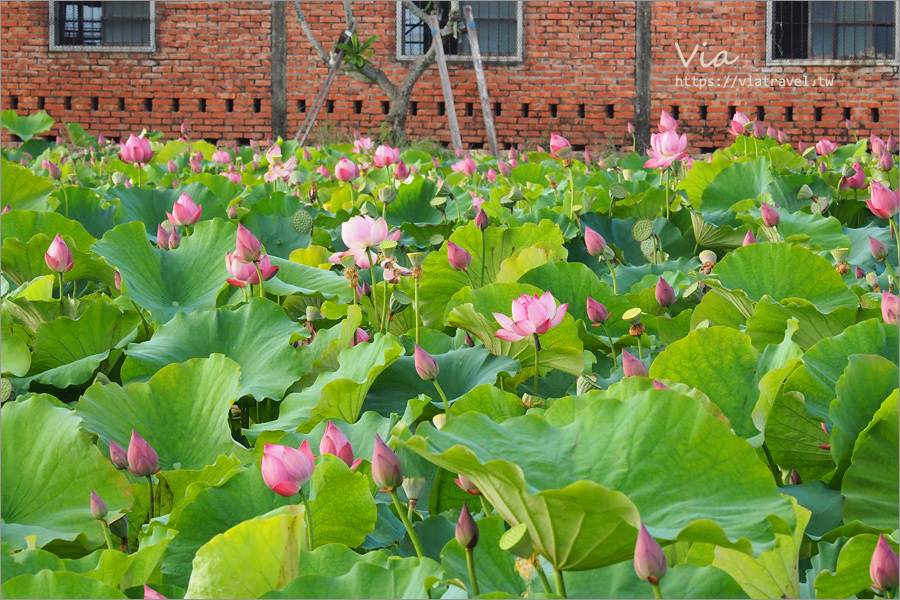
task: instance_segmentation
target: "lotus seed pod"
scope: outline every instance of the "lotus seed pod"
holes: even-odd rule
[[[699,257],[700,261],[704,264],[707,263],[711,263],[715,264],[717,261],[717,256],[715,252],[711,250],[705,250],[700,252]]]
[[[534,548],[526,524],[521,523],[507,530],[501,537],[499,541],[500,548],[522,559],[529,559],[534,553]]]

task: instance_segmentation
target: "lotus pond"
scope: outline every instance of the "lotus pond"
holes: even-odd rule
[[[3,598],[554,598],[896,598],[898,518],[898,178],[894,137],[797,142],[736,114],[733,143],[707,156],[688,156],[677,122],[664,114],[647,155],[590,156],[554,134],[547,149],[503,151],[503,158],[381,146],[362,136],[350,144],[301,148],[291,141],[218,148],[183,131],[181,140],[144,132],[115,144],[69,123],[55,142],[42,137],[55,123],[44,113],[24,117],[7,110],[2,124],[24,142],[2,150],[2,593]]]

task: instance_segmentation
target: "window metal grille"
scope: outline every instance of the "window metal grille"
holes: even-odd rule
[[[471,6],[475,20],[483,60],[487,62],[516,62],[522,60],[523,18],[521,0],[506,1],[482,1],[467,3]],[[397,1],[397,59],[408,60],[424,54],[432,45],[431,29],[401,3]],[[443,42],[445,56],[448,61],[470,60],[470,49],[467,37],[464,33],[466,29],[464,22],[459,22],[459,37],[446,37]],[[415,5],[426,12],[436,11],[441,28],[447,25],[450,1],[415,1]]]
[[[155,51],[155,3],[148,1],[50,1],[50,50],[83,51]]]
[[[897,62],[898,31],[896,26],[899,3],[891,1],[834,2],[824,1],[776,1],[769,3],[769,25],[768,58],[770,62],[793,62],[827,64],[868,64],[893,63]]]

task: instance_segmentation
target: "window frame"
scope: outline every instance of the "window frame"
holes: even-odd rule
[[[146,0],[149,4],[149,45],[61,45],[57,39],[58,20],[57,15],[59,2],[55,0],[49,0],[49,51],[54,52],[119,52],[152,53],[156,52],[156,0]]]
[[[900,21],[900,1],[894,0],[894,20],[895,26],[894,57],[890,59],[876,58],[833,59],[821,58],[774,58],[775,53],[773,31],[775,25],[774,16],[774,0],[768,0],[766,4],[766,66],[895,66],[900,64]],[[811,23],[807,23],[807,36],[811,27]]]
[[[482,62],[492,64],[516,64],[524,62],[524,0],[514,0],[516,4],[516,51],[514,55],[505,56],[489,55],[482,54]],[[395,60],[402,62],[412,62],[422,55],[403,54],[403,31],[404,27],[403,18],[403,4],[401,0],[397,0],[395,14],[395,36],[396,40],[395,47]],[[449,63],[463,63],[472,61],[471,55],[461,55],[457,54],[451,55],[445,54],[445,60]],[[460,23],[460,31],[466,29],[461,18]],[[461,1],[461,9],[463,4]]]

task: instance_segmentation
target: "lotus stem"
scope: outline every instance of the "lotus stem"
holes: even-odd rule
[[[264,293],[264,289],[263,278],[259,267],[258,260],[253,262],[257,276],[259,280],[259,298],[264,298],[265,297]]]
[[[567,598],[563,573],[559,568],[555,568],[555,581],[556,583],[557,595],[563,598]]]
[[[407,519],[412,523],[413,516],[415,511],[416,499],[410,498],[408,504]]]
[[[534,567],[537,572],[543,588],[547,594],[553,594],[553,590],[547,577],[546,574],[541,565],[539,556],[534,556]]]
[[[767,459],[768,465],[771,472],[775,481],[776,487],[780,487],[782,484],[780,473],[780,471],[776,464],[772,455],[765,442],[763,442],[762,447],[764,452]]]
[[[415,334],[416,344],[419,344],[419,328],[420,330],[419,321],[420,321],[419,314],[419,280],[417,277],[414,281],[414,288],[415,330]]]
[[[613,360],[614,360],[614,367],[618,369],[618,365],[613,340],[607,327],[604,322],[602,325],[608,339]]]
[[[574,218],[575,195],[573,168],[570,166],[568,170],[570,186],[570,196],[571,200],[569,210],[569,216],[570,220]]]
[[[472,590],[472,596],[480,596],[480,591],[476,576],[474,558],[474,550],[466,548],[466,558],[469,577]]]
[[[898,265],[900,265],[900,235],[898,235],[898,229],[900,229],[894,221],[892,217],[889,221],[889,228],[891,232],[894,241],[897,247],[898,257]],[[885,260],[885,265],[889,267],[887,260]]]
[[[476,287],[470,273],[469,274],[468,269],[464,269],[464,271],[463,271],[466,275],[468,279],[470,286],[473,290],[478,289],[478,285]]]
[[[307,537],[308,549],[311,553],[314,549],[314,536],[312,516],[311,509],[307,499],[301,489],[299,493],[302,502],[305,508],[307,527]]]
[[[116,550],[116,547],[113,541],[110,530],[108,524],[105,519],[101,519],[100,523],[103,530],[108,550]]]
[[[479,495],[481,501],[482,507],[485,513],[486,517],[492,515],[492,508],[490,504],[484,496],[483,493]]]
[[[666,217],[668,221],[670,218],[670,214],[669,191],[669,177],[666,177],[669,169],[665,169],[662,174],[663,184],[665,191]]]
[[[151,522],[154,517],[154,499],[153,488],[152,475],[147,475],[147,480],[149,488],[149,519]]]
[[[447,398],[436,378],[435,377],[432,381],[442,400],[444,405],[446,415],[448,420],[452,417],[449,412],[449,403]]]
[[[370,270],[372,293],[371,297],[373,308],[373,313],[370,319],[374,332],[376,330],[381,331],[378,327],[378,317],[380,314],[377,307],[377,292],[375,274],[375,262],[372,258],[367,248],[366,252],[370,260]]]
[[[613,261],[604,261],[608,264],[612,278],[613,284],[614,294],[618,295],[617,279],[614,268]]]
[[[654,593],[654,597],[658,600],[662,600],[663,598],[659,583],[655,583],[651,583]]]
[[[63,281],[63,277],[62,272],[58,273],[59,287],[60,306],[59,307],[59,317],[62,317],[64,312],[64,306]]]
[[[65,217],[68,218],[69,216],[69,207],[67,195],[65,188],[61,184],[60,188],[63,194],[65,210]]]
[[[379,329],[380,332],[383,329],[382,333],[388,333],[388,327],[389,305],[388,296],[388,285],[386,281],[385,283],[383,297],[383,304],[381,316],[381,326]]]
[[[480,279],[482,288],[485,284],[485,275],[486,255],[486,251],[485,232],[483,229],[481,232],[481,241],[482,249],[481,260]]]
[[[642,345],[641,336],[638,336],[637,338],[639,354],[639,359],[643,361],[643,356]]]
[[[390,491],[398,515],[403,523],[409,535],[417,555],[420,560],[424,558],[424,554],[421,543],[410,521],[406,515],[406,511],[404,511],[398,495],[396,489]]]
[[[535,368],[533,388],[533,394],[537,399],[538,393],[539,369],[539,359],[540,343],[538,334],[534,334],[535,350],[534,355],[535,363],[534,368]]]

